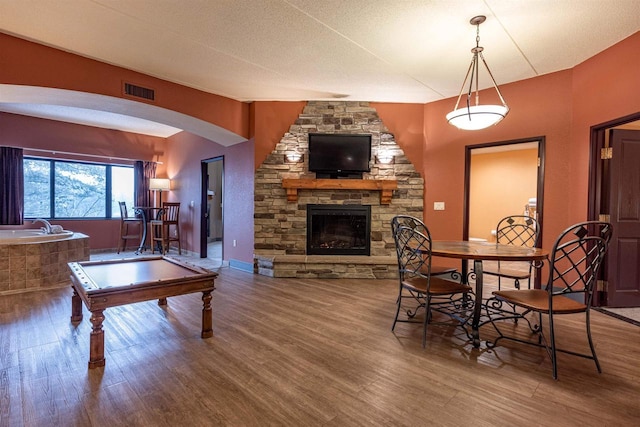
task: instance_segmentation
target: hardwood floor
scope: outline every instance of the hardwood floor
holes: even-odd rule
[[[212,425],[369,426],[373,425],[512,426],[541,425],[566,426],[635,426],[640,424],[640,328],[603,314],[592,311],[593,334],[604,373],[598,374],[592,361],[559,354],[559,381],[552,380],[550,363],[543,349],[507,342],[494,351],[473,349],[459,330],[431,326],[426,350],[421,347],[420,325],[398,324],[395,334],[390,331],[397,288],[394,280],[324,280],[272,279],[226,268],[220,270],[213,299],[214,337],[200,339],[201,296],[194,294],[169,298],[167,307],[160,307],[153,301],[107,309],[104,323],[106,367],[88,370],[90,321],[85,308],[85,320],[77,326],[70,323],[71,289],[0,297],[0,426],[208,426]],[[566,316],[558,322],[559,340],[564,346],[582,349],[586,347],[582,318]],[[480,329],[483,337],[494,337],[490,325]]]

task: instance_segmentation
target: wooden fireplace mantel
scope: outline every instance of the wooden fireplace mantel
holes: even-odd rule
[[[390,204],[393,192],[397,187],[397,180],[373,180],[351,179],[282,179],[282,187],[286,189],[288,202],[296,202],[298,198],[298,189],[305,189],[340,190],[376,190],[380,191],[380,204]]]

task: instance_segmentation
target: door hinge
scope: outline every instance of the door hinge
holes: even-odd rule
[[[539,156],[537,159],[537,167],[540,167],[541,163],[541,160]]]
[[[600,214],[598,220],[602,222],[610,222],[610,214]]]
[[[597,283],[597,291],[602,292],[608,292],[608,282],[603,280],[598,280]]]
[[[612,159],[612,147],[606,147],[601,149],[601,159],[603,160]]]

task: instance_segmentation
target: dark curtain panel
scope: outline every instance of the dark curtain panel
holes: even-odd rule
[[[150,162],[136,161],[134,164],[134,198],[136,206],[151,206],[152,200],[151,193],[149,189],[149,182],[150,178],[155,178],[156,168],[157,164],[154,162]]]
[[[0,225],[19,225],[23,224],[24,203],[24,182],[23,159],[23,150],[19,148],[4,147],[0,147]]]

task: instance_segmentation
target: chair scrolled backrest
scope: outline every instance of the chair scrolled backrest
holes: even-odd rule
[[[598,273],[604,259],[612,234],[612,227],[610,223],[598,221],[588,221],[575,224],[563,231],[556,240],[551,253],[549,281],[546,288],[549,293],[550,305],[554,295],[584,294],[584,305],[590,307],[595,286],[598,277]]]
[[[538,222],[535,218],[523,215],[513,215],[502,218],[499,222],[496,229],[496,242],[500,244],[507,244],[519,246],[536,247],[538,244],[540,233],[540,227]]]
[[[412,216],[406,215],[396,215],[392,220],[392,233],[396,234],[395,233],[395,229],[400,226],[406,226],[410,228],[415,229],[419,231],[424,234],[430,234],[425,224],[419,219]]]
[[[431,250],[432,242],[429,230],[419,221],[422,225],[416,227],[411,220],[412,217],[401,215],[392,218],[392,231],[396,247],[398,262],[400,279],[401,281],[417,277],[429,277],[431,270]]]

